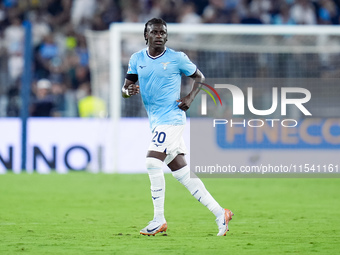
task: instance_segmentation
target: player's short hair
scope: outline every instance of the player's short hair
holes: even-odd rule
[[[146,42],[146,44],[148,44],[148,40],[146,38],[147,28],[149,25],[160,24],[165,25],[163,26],[167,27],[167,23],[161,18],[153,18],[151,19],[145,23],[144,33],[144,37]]]

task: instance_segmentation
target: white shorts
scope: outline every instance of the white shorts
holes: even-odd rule
[[[169,164],[178,154],[186,154],[186,147],[184,143],[184,140],[182,136],[185,126],[183,125],[159,125],[153,130],[152,135],[152,139],[148,150],[151,151],[163,152],[167,154],[167,155],[164,161],[165,164]]]

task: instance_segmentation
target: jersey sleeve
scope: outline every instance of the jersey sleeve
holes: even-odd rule
[[[196,72],[197,66],[193,63],[191,61],[185,53],[181,52],[180,51],[179,63],[179,67],[180,71],[186,75],[186,76],[190,76],[194,74]]]
[[[135,54],[133,54],[130,58],[128,66],[127,74],[138,74],[137,71],[137,55]]]

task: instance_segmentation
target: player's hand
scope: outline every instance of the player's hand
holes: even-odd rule
[[[181,110],[186,111],[189,109],[191,104],[193,100],[189,97],[187,96],[178,100],[175,101],[180,103],[179,104],[178,106]]]
[[[130,96],[135,95],[140,93],[139,85],[134,84],[130,84],[128,87],[128,89],[127,89]]]

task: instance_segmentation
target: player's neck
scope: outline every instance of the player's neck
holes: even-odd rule
[[[154,58],[155,58],[163,54],[166,49],[165,45],[164,47],[160,48],[162,47],[152,48],[154,47],[148,47],[147,51],[148,51],[149,56],[150,56]]]

